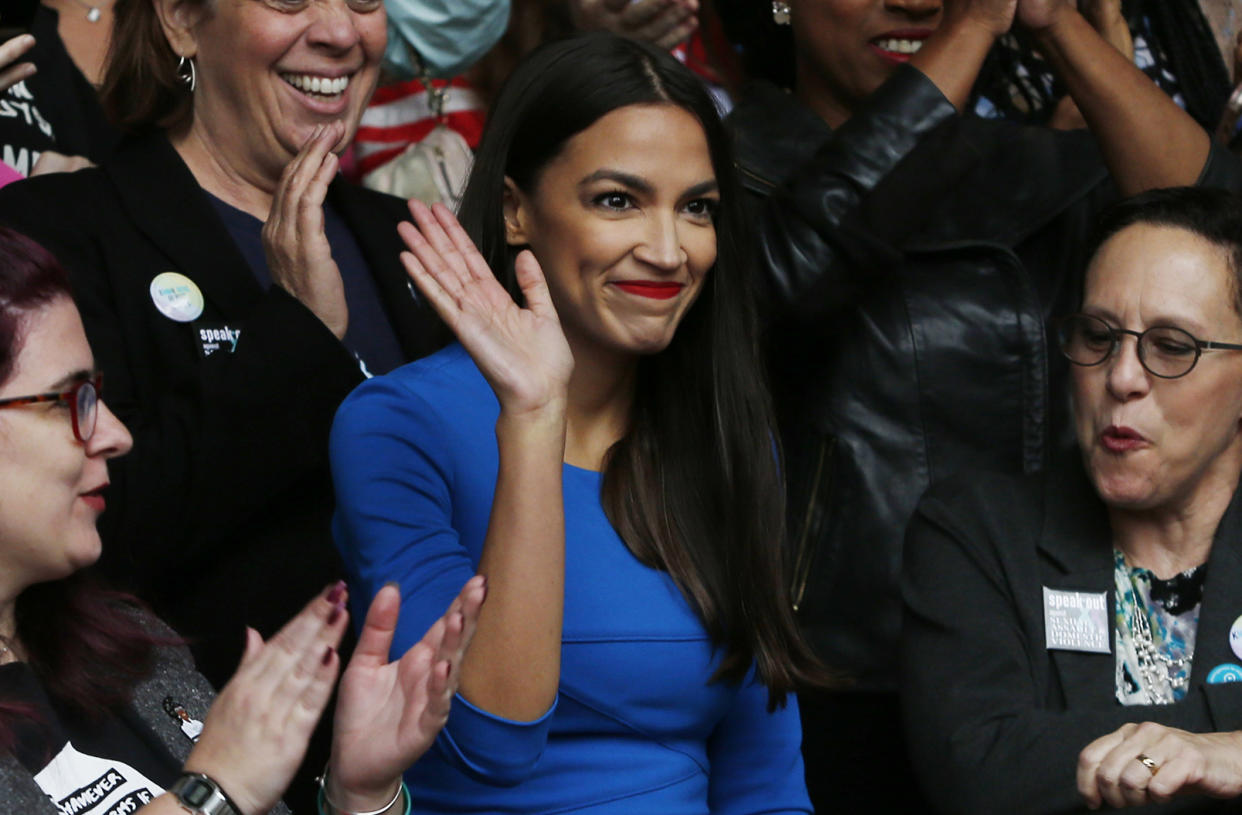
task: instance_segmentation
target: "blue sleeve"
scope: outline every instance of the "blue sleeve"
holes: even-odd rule
[[[387,582],[396,581],[402,594],[401,612],[392,648],[394,658],[408,650],[443,613],[475,570],[475,563],[452,525],[453,484],[456,477],[452,428],[432,404],[391,377],[380,377],[363,384],[343,403],[334,421],[330,439],[331,463],[337,501],[333,532],[349,577],[354,619],[360,625],[371,598]],[[533,722],[517,722],[494,716],[469,704],[459,694],[435,746],[453,763],[479,781],[500,785],[516,784],[534,771],[546,744],[551,710]]]
[[[756,680],[753,672],[740,687],[730,711],[709,739],[708,752],[710,761],[709,804],[711,815],[768,815],[813,812],[806,789],[801,749],[801,727],[796,699],[790,694],[786,705],[768,713],[767,708],[768,689]]]

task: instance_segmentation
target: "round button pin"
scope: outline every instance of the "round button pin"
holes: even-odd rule
[[[1210,671],[1207,677],[1206,682],[1210,684],[1216,684],[1242,681],[1242,666],[1230,663],[1224,663],[1217,666]]]
[[[169,271],[158,274],[150,283],[150,293],[153,303],[160,313],[172,320],[180,322],[189,322],[198,318],[203,313],[204,299],[199,287],[186,276],[176,272]]]
[[[1231,649],[1235,655],[1242,659],[1242,616],[1239,616],[1232,624],[1229,635],[1229,641]]]

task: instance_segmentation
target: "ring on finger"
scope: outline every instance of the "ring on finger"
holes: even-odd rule
[[[1154,777],[1159,771],[1160,765],[1148,756],[1146,754],[1140,753],[1135,758],[1135,760],[1142,764],[1150,773]]]

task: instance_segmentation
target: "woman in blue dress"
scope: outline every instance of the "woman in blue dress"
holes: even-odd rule
[[[338,499],[335,533],[358,597],[396,580],[404,599],[393,649],[403,649],[470,574],[487,575],[489,596],[461,674],[459,697],[435,749],[407,773],[416,812],[809,813],[799,752],[800,732],[793,689],[823,676],[796,634],[781,575],[781,480],[758,356],[752,292],[739,237],[744,234],[731,160],[714,106],[696,78],[665,53],[631,41],[598,33],[545,46],[518,68],[497,99],[457,222],[447,210],[411,203],[415,225],[402,224],[406,269],[459,341],[442,352],[365,383],[339,408],[330,447]]]

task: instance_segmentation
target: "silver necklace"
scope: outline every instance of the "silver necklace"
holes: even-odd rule
[[[1190,663],[1187,657],[1173,658],[1156,648],[1147,611],[1136,602],[1133,606],[1129,621],[1131,634],[1146,697],[1149,704],[1170,703],[1176,699],[1176,692],[1184,690],[1188,684],[1188,675],[1179,672]],[[1166,685],[1169,693],[1156,693],[1157,686],[1163,691]],[[1136,591],[1136,599],[1140,596]]]

